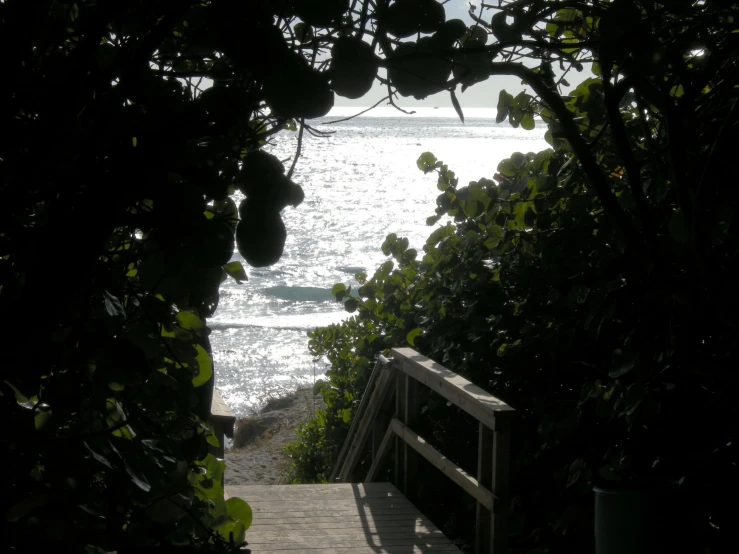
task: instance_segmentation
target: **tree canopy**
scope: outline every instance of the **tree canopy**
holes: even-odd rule
[[[368,287],[347,305],[359,309],[358,327],[377,309],[389,320],[376,342],[363,335],[374,350],[407,340],[436,358],[491,384],[496,393],[546,399],[531,412],[550,415],[553,434],[566,405],[529,391],[558,376],[577,390],[590,386],[580,411],[596,404],[617,439],[609,463],[634,450],[634,468],[652,462],[639,445],[655,436],[642,428],[653,420],[666,437],[654,445],[667,468],[702,467],[707,488],[726,478],[735,447],[725,416],[733,377],[736,293],[726,275],[736,251],[736,192],[731,186],[729,154],[736,137],[736,6],[728,1],[512,1],[479,7],[473,27],[446,17],[443,4],[434,0],[258,0],[250,3],[219,0],[5,0],[0,3],[0,43],[4,64],[0,103],[0,311],[4,322],[0,414],[7,425],[2,437],[11,482],[1,500],[5,543],[17,551],[59,547],[92,552],[175,545],[225,551],[241,543],[251,518],[248,506],[235,498],[224,503],[219,482],[224,466],[207,451],[214,438],[205,424],[213,382],[206,321],[218,305],[218,285],[226,278],[247,281],[246,269],[230,261],[235,245],[252,266],[268,265],[280,258],[286,234],[279,211],[301,203],[304,191],[291,180],[295,160],[279,160],[260,151],[278,131],[315,132],[308,120],[328,113],[336,95],[360,98],[376,80],[388,88],[388,98],[447,93],[464,116],[456,92],[495,75],[517,75],[531,90],[515,97],[501,93],[498,118],[529,129],[537,116],[547,122],[553,151],[538,156],[516,155],[500,170],[499,182],[459,188],[447,169],[426,155],[421,167],[441,173],[440,215],[452,215],[459,224],[436,233],[424,260],[415,261],[401,240],[387,242],[387,251],[399,253],[405,274],[387,266],[370,283],[384,283],[380,293]],[[459,275],[417,307],[402,298],[404,283],[438,260],[431,284],[454,277],[449,261],[459,258]],[[691,405],[691,438],[697,442],[695,465],[674,460],[677,411]],[[568,468],[596,468],[601,448],[588,453],[567,452]],[[447,325],[468,322],[485,340],[469,345]],[[595,75],[568,94],[566,79],[590,65]],[[453,295],[478,285],[476,304]],[[484,368],[490,352],[500,353],[499,369]],[[438,303],[439,315],[425,320],[422,311]],[[232,196],[237,189],[246,197],[237,208]],[[513,379],[514,359],[526,377]]]

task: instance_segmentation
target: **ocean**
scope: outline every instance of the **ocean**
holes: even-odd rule
[[[358,112],[361,108],[335,108],[327,117],[308,122],[318,130],[335,132],[327,138],[318,138],[305,131],[301,156],[292,179],[305,190],[305,201],[296,208],[287,207],[282,213],[288,235],[282,259],[268,268],[250,268],[236,251],[233,259],[243,262],[250,280],[240,285],[229,279],[222,286],[219,308],[208,323],[216,373],[216,387],[237,416],[244,416],[261,407],[267,399],[293,390],[300,385],[311,384],[326,371],[323,361],[313,359],[307,350],[307,332],[316,327],[340,321],[349,315],[332,298],[330,291],[335,282],[355,285],[354,274],[363,271],[370,275],[385,259],[379,247],[388,233],[408,238],[411,246],[420,249],[433,228],[425,225],[426,218],[434,214],[437,191],[435,174],[424,175],[415,164],[420,154],[428,150],[454,170],[462,185],[482,177],[492,178],[500,161],[515,152],[537,152],[548,147],[543,138],[545,130],[540,124],[533,132],[495,123],[495,109],[466,109],[463,124],[451,108],[416,108],[414,115],[404,115],[393,108],[378,108],[365,115],[334,125],[329,123]],[[267,149],[290,164],[297,142],[297,133],[285,132]]]

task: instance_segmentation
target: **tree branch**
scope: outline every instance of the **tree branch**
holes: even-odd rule
[[[615,143],[622,157],[628,179],[628,183],[633,196],[646,233],[647,243],[652,251],[654,249],[655,233],[647,199],[645,194],[641,177],[641,168],[638,163],[631,148],[619,107],[619,102],[629,88],[628,80],[621,81],[615,88],[611,83],[611,69],[609,65],[602,66],[603,77],[602,81],[604,89],[606,110],[611,126]]]
[[[587,143],[581,135],[572,115],[557,92],[548,87],[533,70],[518,63],[494,63],[491,68],[491,75],[512,75],[520,78],[529,85],[556,116],[561,126],[591,185],[600,198],[606,213],[613,218],[625,241],[641,258],[648,262],[643,243],[631,222],[613,194],[605,177],[592,154]]]
[[[298,136],[297,146],[294,158],[291,166],[287,174],[287,178],[291,179],[295,169],[298,159],[300,156],[302,148],[302,142],[303,134],[305,126],[303,117],[300,120],[300,128]]]

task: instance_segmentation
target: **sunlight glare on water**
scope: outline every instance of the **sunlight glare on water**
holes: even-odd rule
[[[537,152],[549,147],[543,139],[544,126],[528,132],[495,122],[495,109],[466,109],[464,125],[451,109],[420,108],[415,115],[404,116],[392,108],[380,108],[364,116],[331,126],[324,123],[356,113],[357,108],[337,108],[327,117],[309,122],[318,129],[337,132],[328,138],[316,138],[305,132],[302,153],[292,179],[303,187],[306,197],[302,205],[282,211],[288,235],[282,260],[267,268],[246,268],[250,280],[240,286],[230,279],[222,285],[220,305],[214,317],[208,321],[216,371],[216,386],[236,415],[243,416],[269,398],[293,390],[298,384],[310,384],[325,371],[321,363],[315,363],[307,349],[307,331],[313,328],[339,321],[348,314],[332,300],[330,290],[335,282],[354,283],[354,274],[362,270],[370,275],[385,259],[379,247],[390,232],[408,238],[412,247],[420,249],[433,228],[425,225],[426,218],[434,214],[437,191],[435,174],[424,175],[415,164],[420,154],[428,150],[454,170],[462,186],[481,177],[492,178],[499,162],[514,152]],[[298,133],[283,133],[270,150],[290,165]],[[236,252],[234,260],[244,261]]]

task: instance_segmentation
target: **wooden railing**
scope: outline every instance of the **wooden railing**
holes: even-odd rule
[[[477,502],[475,551],[480,554],[501,554],[506,550],[507,534],[506,526],[510,500],[508,486],[510,430],[511,418],[516,410],[450,370],[409,348],[392,349],[390,359],[381,356],[371,375],[366,391],[358,408],[348,435],[331,476],[331,481],[352,482],[356,469],[370,439],[372,462],[364,480],[372,482],[376,477],[390,449],[395,445],[395,486],[408,495],[409,485],[415,481],[417,454],[423,457],[474,498]],[[412,430],[420,415],[418,390],[420,384],[428,387],[475,418],[479,426],[477,478],[473,477],[443,455]]]
[[[212,445],[209,450],[218,458],[224,459],[225,437],[233,438],[234,427],[236,418],[230,409],[225,403],[217,390],[214,387],[212,395],[209,423],[213,429],[219,443],[218,447]]]

